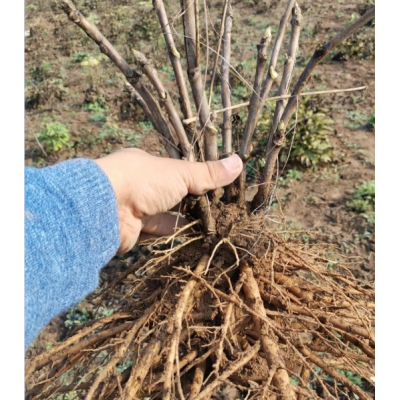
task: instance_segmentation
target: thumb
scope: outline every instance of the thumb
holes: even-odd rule
[[[196,162],[189,162],[185,163],[185,168],[181,170],[184,172],[184,177],[189,193],[196,195],[202,194],[210,190],[225,186],[233,182],[240,174],[243,168],[243,164],[241,158],[235,154],[227,158],[218,161]]]

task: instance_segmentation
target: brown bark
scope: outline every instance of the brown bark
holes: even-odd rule
[[[274,46],[268,68],[266,79],[262,87],[261,94],[260,94],[262,101],[255,101],[254,106],[258,105],[257,110],[251,110],[254,115],[246,125],[246,129],[245,144],[242,145],[243,154],[247,153],[249,144],[254,131],[259,114],[261,111],[275,79],[270,72],[275,71],[281,46],[282,44],[291,13],[295,0],[289,0],[287,6],[286,10],[280,22],[279,29],[274,44]]]
[[[89,334],[99,327],[103,327],[107,324],[116,320],[121,319],[129,318],[130,314],[121,312],[100,319],[96,321],[91,325],[79,331],[73,336],[67,339],[63,342],[56,346],[55,346],[45,353],[41,354],[32,360],[27,362],[25,368],[25,379],[27,380],[31,375],[34,371],[42,367],[50,362],[50,357],[61,352],[70,346],[77,343],[80,339]]]
[[[260,42],[257,46],[257,63],[254,81],[253,90],[248,109],[248,115],[239,153],[239,155],[245,163],[250,158],[250,144],[256,125],[260,108],[260,102],[262,101],[261,94],[261,88],[262,80],[266,70],[267,51],[271,40],[271,33],[269,27],[265,32]],[[246,175],[246,169],[244,168],[238,180],[239,188],[239,203],[243,204],[244,202]]]
[[[135,399],[136,394],[141,388],[143,381],[151,367],[157,355],[161,352],[162,340],[156,336],[157,337],[153,337],[144,349],[136,365],[132,367],[130,376],[128,381],[125,386],[124,394],[124,398]]]
[[[131,322],[126,322],[109,329],[107,329],[95,334],[89,338],[79,342],[69,347],[65,348],[58,352],[54,354],[50,354],[46,353],[43,358],[42,358],[34,364],[35,370],[40,368],[51,362],[55,362],[68,355],[75,354],[103,340],[114,336],[119,333],[123,332],[131,328],[135,324],[135,320]],[[28,371],[32,368],[28,366]]]
[[[222,41],[224,38],[224,34],[226,29],[226,25],[225,21],[227,16],[228,9],[229,7],[232,14],[231,0],[224,0],[224,4],[222,14],[218,41],[217,46],[212,73],[211,79],[210,83],[209,98],[208,106],[211,107],[211,103],[213,94],[213,88],[218,65],[220,56],[219,56],[221,48]]]

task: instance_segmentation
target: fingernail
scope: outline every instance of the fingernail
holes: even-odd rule
[[[238,155],[235,154],[221,160],[225,167],[230,170],[234,170],[242,167],[242,161]]]

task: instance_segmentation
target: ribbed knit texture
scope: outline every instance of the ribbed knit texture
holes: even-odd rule
[[[99,278],[99,271],[116,253],[120,244],[119,225],[116,198],[110,182],[105,174],[96,163],[88,159],[74,159],[41,169],[25,168],[25,348],[27,348],[40,331],[53,318],[78,302],[97,287]]]

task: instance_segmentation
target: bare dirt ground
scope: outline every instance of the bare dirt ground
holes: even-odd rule
[[[30,36],[25,39],[26,123],[25,165],[40,167],[70,158],[79,157],[96,158],[123,147],[136,146],[158,156],[167,156],[139,107],[131,105],[127,94],[123,92],[123,77],[99,51],[96,46],[49,1],[36,2],[26,1],[26,30],[30,30]],[[374,114],[375,71],[373,50],[363,51],[340,47],[335,53],[318,67],[308,85],[309,91],[367,86],[365,91],[324,96],[324,105],[329,108],[329,117],[333,119],[333,132],[329,138],[338,156],[333,162],[318,165],[314,170],[298,164],[289,164],[288,168],[301,170],[301,179],[285,178],[277,193],[278,203],[290,228],[310,230],[303,240],[313,241],[318,237],[335,244],[348,256],[356,276],[374,282],[375,257],[374,221],[349,208],[348,203],[353,199],[355,191],[362,183],[374,181],[375,157],[375,132],[367,127],[367,119]],[[100,27],[103,33],[130,62],[132,48],[136,47],[150,58],[157,67],[161,76],[168,80],[171,92],[174,84],[162,45],[162,38],[149,1],[132,4],[121,0],[104,2],[90,1],[75,2],[81,11]],[[267,25],[277,28],[285,2],[276,2],[267,13],[262,2],[238,1],[234,7],[233,54],[235,68],[251,83],[256,50],[255,46]],[[333,36],[363,10],[370,2],[357,0],[329,2],[306,0],[299,3],[304,17],[304,25],[299,54],[299,65],[304,66],[317,44]],[[57,152],[48,151],[37,135],[48,120],[58,121],[68,126],[71,138],[70,145]],[[53,320],[36,342],[27,356],[37,354],[50,344],[59,340],[65,332],[65,315]],[[133,261],[141,255],[134,252],[123,258],[112,260],[102,273],[102,282],[109,280],[119,271],[124,270],[127,260]],[[242,84],[237,91],[235,101],[246,101],[250,96],[250,90]],[[210,3],[211,21],[216,21],[222,2]],[[374,44],[375,27],[368,27],[365,48]],[[89,311],[95,306],[84,300],[83,304]],[[96,59],[91,67],[84,61]],[[298,76],[303,68],[299,67],[295,70]],[[218,26],[212,26],[212,32],[218,31]],[[217,99],[213,104],[218,108],[219,104]],[[103,308],[112,308],[112,302]]]

